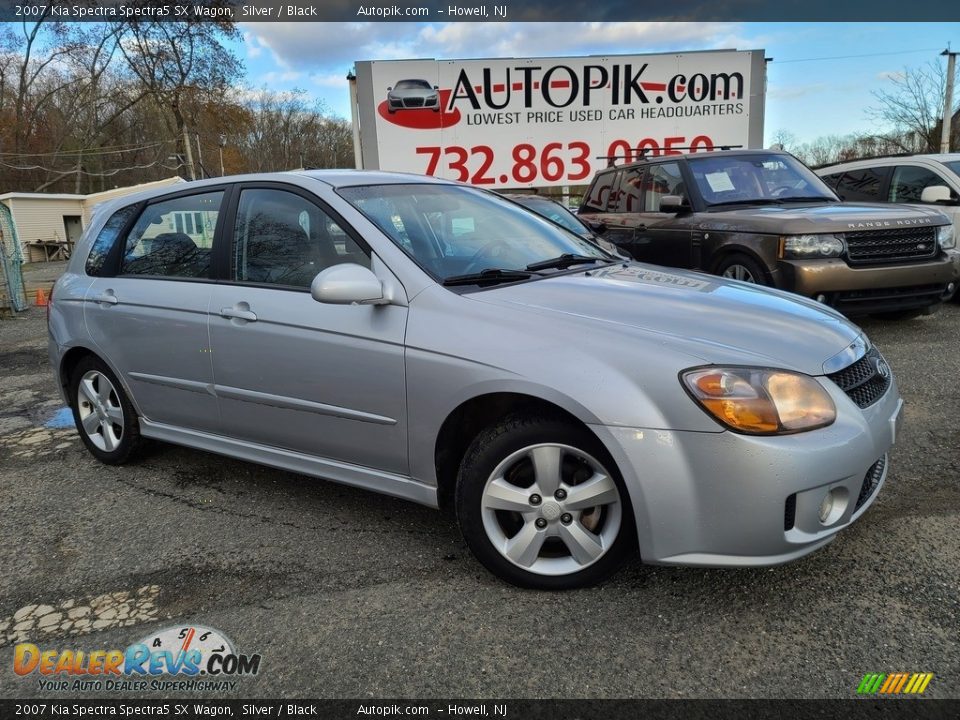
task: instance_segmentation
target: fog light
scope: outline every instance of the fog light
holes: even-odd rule
[[[827,526],[832,525],[841,519],[844,513],[848,503],[849,494],[845,487],[836,487],[825,494],[819,506],[818,515],[821,524]]]
[[[826,524],[827,520],[831,515],[834,505],[834,496],[832,492],[828,492],[824,497],[820,505],[819,512],[819,519],[822,524]]]

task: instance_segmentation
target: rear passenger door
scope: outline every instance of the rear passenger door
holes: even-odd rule
[[[240,187],[226,232],[232,241],[224,281],[213,290],[210,309],[210,333],[216,389],[222,413],[224,435],[257,443],[407,475],[406,405],[403,345],[408,308],[395,305],[323,305],[312,298],[309,288],[318,272],[337,263],[355,263],[371,268],[382,277],[389,272],[371,253],[365,242],[317,197],[296,187],[275,184],[249,184]]]
[[[87,329],[100,354],[108,360],[130,390],[138,409],[147,421],[206,431],[216,431],[219,426],[219,410],[213,391],[213,378],[207,328],[207,310],[212,287],[211,262],[214,238],[222,218],[221,210],[226,192],[222,187],[155,199],[140,207],[125,209],[110,219],[94,244],[88,271],[96,275],[85,296],[84,312]]]

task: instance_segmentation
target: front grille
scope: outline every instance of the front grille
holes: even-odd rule
[[[891,374],[889,368],[876,348],[871,348],[869,352],[862,358],[849,366],[837,372],[827,376],[861,408],[865,408],[877,401],[887,390],[891,381]],[[885,368],[886,372],[882,373],[879,368]]]
[[[796,506],[796,492],[787,497],[785,504],[784,521],[784,530],[787,531],[792,530],[795,524]]]
[[[887,460],[886,454],[873,464],[866,474],[862,484],[860,492],[855,505],[855,510],[861,508],[864,504],[875,492],[883,476]]]
[[[404,106],[412,108],[417,107],[424,107],[424,98],[404,98]]]
[[[862,265],[921,260],[933,258],[939,251],[935,227],[908,227],[892,229],[851,232],[845,234],[848,261],[850,265]]]

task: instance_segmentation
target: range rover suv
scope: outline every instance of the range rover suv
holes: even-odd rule
[[[875,314],[890,317],[907,317],[932,310],[955,292],[960,274],[960,254],[956,253],[954,227],[938,208],[866,203],[845,203],[807,167],[787,152],[761,151],[724,151],[652,158],[605,169],[597,174],[579,210],[584,219],[607,226],[603,236],[638,261],[699,270],[734,279],[785,289],[827,304],[847,314]]]

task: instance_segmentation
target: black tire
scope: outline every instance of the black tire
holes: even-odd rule
[[[517,586],[536,589],[557,590],[589,586],[605,580],[637,549],[636,529],[630,500],[622,479],[612,459],[595,436],[566,420],[542,416],[512,414],[485,429],[474,439],[464,456],[457,479],[454,504],[460,529],[467,544],[478,560],[495,575]],[[560,575],[546,575],[524,569],[510,561],[494,546],[484,526],[482,502],[485,488],[494,470],[514,453],[541,444],[563,445],[583,453],[600,464],[606,475],[614,481],[619,497],[619,528],[607,544],[608,548],[599,558],[577,571]],[[600,531],[611,517],[606,509],[598,512],[602,517]],[[585,514],[581,512],[575,523],[579,524]],[[566,460],[561,460],[561,468],[567,468]],[[570,462],[576,462],[575,455],[570,453]],[[543,499],[544,509],[548,503]]]
[[[137,413],[115,375],[103,361],[93,355],[89,355],[80,360],[71,375],[68,390],[73,417],[80,437],[90,453],[101,462],[111,465],[123,464],[133,458],[143,446]],[[111,391],[103,408],[119,409],[123,415],[120,423],[110,423],[113,427],[113,436],[119,441],[115,443],[105,437],[105,431],[102,424],[92,436],[84,427],[84,417],[97,414],[98,410],[85,394],[81,393],[80,385],[89,374],[99,374],[92,386]],[[109,382],[110,388],[105,388],[99,378],[104,378]],[[120,433],[116,432],[116,427],[120,427]]]
[[[759,263],[747,255],[738,253],[730,255],[724,258],[716,268],[715,274],[721,276],[737,266],[745,269],[754,280],[744,280],[744,281],[768,287],[771,283],[766,272]]]

